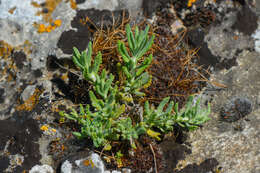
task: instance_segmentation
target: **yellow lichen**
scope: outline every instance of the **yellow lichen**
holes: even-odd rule
[[[39,24],[38,29],[38,33],[42,33],[45,32],[46,28],[44,24]]]
[[[46,27],[46,32],[51,32],[53,30],[53,26],[50,25]]]
[[[14,7],[10,9],[7,11],[11,14],[13,14],[16,8],[17,7]]]
[[[92,160],[84,160],[83,163],[85,166],[90,166],[90,164],[92,168],[94,168],[94,164]]]
[[[76,0],[70,0],[70,5],[72,9],[77,9],[77,5],[75,1]]]
[[[40,89],[36,88],[33,94],[22,104],[16,107],[17,110],[21,111],[23,110],[27,111],[31,111],[34,107],[39,101],[39,97],[42,92]]]
[[[50,32],[56,29],[56,27],[57,27],[61,26],[62,22],[62,20],[58,19],[56,20],[53,22],[52,22],[47,26],[46,26],[43,24],[34,24],[36,28],[37,27],[38,29],[38,33]]]
[[[42,16],[45,22],[49,24],[46,25],[42,24],[35,24],[34,26],[38,28],[38,33],[50,32],[54,30],[55,28],[60,26],[61,25],[61,21],[60,19],[56,20],[53,23],[52,14],[53,12],[62,0],[47,0],[43,3],[38,4],[37,2],[33,1],[32,0],[31,5],[37,8],[42,8],[35,14],[38,16]]]
[[[43,127],[42,125],[40,129],[43,131],[47,131],[49,128],[49,126],[47,125],[43,125]]]
[[[189,7],[193,6],[191,5],[196,2],[196,0],[189,0],[187,6]]]
[[[38,16],[43,16],[44,21],[48,23],[51,23],[53,19],[52,18],[52,14],[54,10],[55,10],[58,5],[58,4],[62,2],[62,0],[47,0],[43,3],[39,4],[37,2],[33,1],[32,0],[31,5],[37,8],[43,8],[35,14]],[[48,12],[44,12],[44,10],[46,11]]]
[[[13,47],[7,43],[1,40],[0,41],[0,57],[4,58],[5,59],[9,57],[10,56],[13,49]]]
[[[53,22],[56,27],[57,25],[57,27],[61,26],[62,22],[62,20],[58,19]]]

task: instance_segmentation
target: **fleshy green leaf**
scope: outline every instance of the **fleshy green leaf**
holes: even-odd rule
[[[97,74],[99,70],[99,67],[102,62],[102,57],[101,52],[98,52],[98,53],[94,61],[93,68],[92,66],[92,71]]]
[[[163,99],[160,103],[158,107],[156,112],[157,114],[161,114],[161,112],[162,112],[164,107],[169,101],[170,97],[167,97]]]

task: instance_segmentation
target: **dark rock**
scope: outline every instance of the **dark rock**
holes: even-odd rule
[[[4,172],[4,170],[8,168],[9,160],[7,157],[1,156],[0,159],[0,172]]]
[[[249,99],[240,97],[236,98],[234,98],[229,102],[225,104],[222,108],[220,112],[220,115],[223,120],[223,121],[230,122],[234,122],[244,117],[250,113],[252,112],[252,103]]]
[[[86,50],[88,43],[90,40],[92,33],[89,29],[93,30],[94,32],[97,28],[101,28],[101,26],[107,27],[112,26],[113,22],[113,20],[119,22],[123,15],[123,11],[122,10],[113,12],[106,10],[102,10],[102,11],[94,9],[88,9],[86,10],[81,10],[77,11],[77,14],[71,22],[72,27],[77,29],[77,31],[71,30],[63,32],[57,44],[58,47],[66,54],[72,54],[73,52],[73,47],[78,47],[76,48],[80,50],[78,51],[82,51]],[[87,17],[91,22],[87,21],[86,20]],[[128,15],[128,13],[125,14]]]
[[[191,150],[186,146],[183,144],[174,143],[176,142],[173,140],[165,140],[160,144],[161,150],[162,148],[163,155],[165,162],[165,167],[164,172],[172,172],[173,169],[175,169],[179,160],[184,160],[186,154],[191,154]]]
[[[39,147],[38,140],[41,135],[38,124],[35,120],[31,119],[28,119],[24,117],[17,117],[17,120],[10,119],[8,120],[4,120],[0,121],[0,150],[2,150],[6,149],[9,154],[12,155],[19,154],[24,156],[24,161],[21,165],[21,166],[16,167],[13,172],[22,172],[22,171],[27,169],[28,170],[33,166],[38,163],[41,158],[40,154],[39,153]],[[6,162],[6,159],[2,158],[1,161]],[[8,142],[9,140],[9,145],[7,144]],[[0,165],[4,165],[5,164],[0,164]]]
[[[24,52],[20,51],[18,52],[14,52],[12,55],[12,57],[16,65],[19,69],[22,69],[24,65],[23,63],[26,61],[26,56]]]
[[[237,15],[237,19],[233,26],[232,25],[232,29],[236,29],[241,32],[245,34],[246,35],[250,35],[256,30],[258,26],[257,22],[258,18],[254,12],[246,5],[247,6],[243,6],[243,8],[239,11]]]
[[[4,88],[0,88],[0,104],[4,102],[4,92],[5,92]]]
[[[161,3],[161,1],[159,0],[143,0],[142,6],[144,15],[150,18],[155,12],[157,8]]]
[[[244,0],[233,0],[235,1],[241,4],[241,5],[245,5],[246,3],[246,1]]]
[[[188,32],[187,37],[186,35],[189,44],[195,48],[200,48],[198,52],[199,59],[198,60],[198,64],[201,65],[203,65],[206,70],[209,66],[216,67],[217,65],[220,61],[220,57],[216,56],[213,55],[208,47],[207,43],[205,41],[204,43],[204,38],[205,34],[203,30],[201,28],[197,28]]]
[[[42,76],[43,74],[41,70],[39,69],[35,70],[34,69],[33,73],[36,78],[38,78]]]
[[[76,3],[79,4],[83,3],[87,0],[76,0]]]
[[[78,30],[77,32],[72,30],[67,31],[63,32],[57,44],[57,45],[63,52],[63,53],[67,54],[71,54],[73,53],[73,49],[71,48],[75,47],[81,51],[82,51],[86,50],[88,42],[89,42],[90,36],[90,32],[89,32],[86,27],[84,30]]]
[[[207,159],[200,164],[199,165],[197,164],[190,164],[181,170],[179,171],[173,172],[176,173],[206,173],[215,171],[216,166],[219,164],[217,160],[214,158],[209,158],[211,159]]]
[[[218,66],[216,66],[218,70],[220,70],[224,69],[229,70],[231,67],[236,66],[238,65],[237,60],[237,59],[238,58],[234,57],[230,59],[225,59],[218,64],[216,65]]]
[[[46,64],[48,72],[49,71],[54,71],[58,69],[59,67],[57,63],[58,62],[59,64],[59,60],[56,56],[52,55],[49,55],[47,58]]]

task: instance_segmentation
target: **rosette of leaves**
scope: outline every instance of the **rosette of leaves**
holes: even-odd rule
[[[122,41],[118,41],[118,51],[122,57],[124,63],[121,68],[127,79],[125,82],[125,86],[124,88],[125,92],[130,92],[128,93],[134,94],[138,96],[144,96],[144,93],[139,91],[141,88],[151,80],[151,76],[148,73],[143,71],[151,64],[153,58],[151,53],[148,57],[144,58],[143,62],[139,64],[140,60],[151,47],[155,36],[153,34],[150,38],[148,35],[149,27],[148,25],[144,30],[139,31],[139,28],[136,26],[134,35],[129,24],[127,24],[126,27],[126,32],[129,48],[129,52],[127,49],[125,45]]]
[[[186,105],[179,113],[178,107],[178,103],[174,104],[173,100],[169,103],[170,97],[164,98],[160,103],[156,110],[154,107],[150,106],[148,101],[145,102],[143,119],[143,124],[146,129],[147,134],[152,137],[157,139],[160,140],[159,135],[161,134],[157,132],[155,132],[151,129],[155,128],[159,129],[161,132],[166,133],[173,130],[173,127],[176,123],[180,126],[189,130],[193,130],[197,128],[202,124],[211,119],[207,116],[210,114],[210,105],[208,105],[208,109],[202,109],[199,104],[200,104],[200,100],[198,99],[193,106],[193,103],[194,97],[190,96]],[[174,107],[174,113],[173,110],[173,105]],[[166,104],[168,104],[167,108]]]
[[[112,140],[118,140],[121,134],[117,132],[121,132],[118,126],[119,118],[125,110],[125,106],[120,104],[116,103],[115,98],[115,91],[112,91],[106,100],[100,99],[97,98],[93,91],[90,91],[89,93],[91,101],[91,106],[95,108],[95,111],[90,111],[90,105],[86,105],[85,109],[81,104],[79,113],[73,109],[69,114],[62,112],[60,114],[71,120],[78,122],[81,126],[81,132],[73,132],[73,134],[79,138],[85,138],[90,137],[93,141],[95,147],[104,146],[108,144]]]
[[[102,62],[102,56],[100,52],[99,51],[94,61],[93,65],[92,62],[92,44],[93,43],[89,42],[88,47],[88,52],[84,51],[80,53],[78,49],[75,47],[73,47],[73,55],[72,59],[75,65],[80,68],[84,78],[89,81],[93,83],[94,83],[98,80],[99,74],[98,76],[99,67]]]
[[[208,116],[209,115],[211,111],[210,106],[210,104],[208,104],[208,108],[206,109],[202,109],[200,106],[200,99],[197,99],[194,104],[194,96],[189,96],[188,100],[184,108],[179,111],[178,108],[178,103],[175,104],[175,109],[174,107],[175,113],[174,118],[174,122],[180,126],[186,128],[190,130],[193,130],[197,128],[210,119]]]

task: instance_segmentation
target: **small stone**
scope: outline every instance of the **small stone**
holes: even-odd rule
[[[250,113],[252,112],[252,103],[249,99],[240,97],[235,97],[237,98],[234,98],[229,102],[225,104],[222,108],[220,112],[220,115],[223,120],[223,121],[230,122],[234,122],[244,117]]]
[[[54,173],[54,171],[52,167],[48,165],[36,165],[28,172],[31,173]]]
[[[64,173],[71,173],[72,171],[72,164],[67,160],[62,164],[61,168],[61,172]]]
[[[121,173],[121,171],[113,170],[112,173]]]
[[[123,168],[122,171],[122,173],[131,173],[131,169],[125,168]]]
[[[171,30],[174,35],[178,34],[179,32],[186,29],[186,27],[184,26],[182,21],[178,19],[178,20],[175,21],[171,26]]]
[[[61,170],[61,173],[75,173],[73,172],[82,173],[104,173],[106,172],[104,164],[99,155],[95,153],[91,153],[89,156],[81,157],[79,155],[79,158],[77,160],[71,159],[66,160],[63,164],[62,162]],[[74,165],[76,166],[73,166]]]
[[[32,96],[35,90],[36,86],[34,85],[28,85],[24,90],[21,96],[21,97],[24,102],[30,98],[30,96]]]

